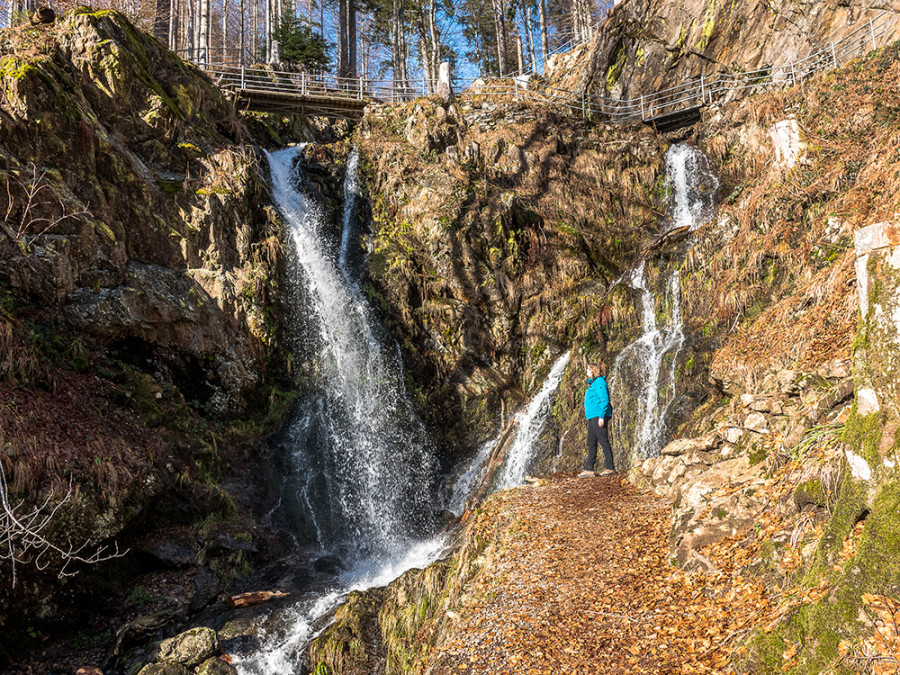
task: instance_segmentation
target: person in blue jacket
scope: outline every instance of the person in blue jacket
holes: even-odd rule
[[[588,385],[584,399],[584,407],[588,430],[587,442],[588,446],[588,455],[582,472],[578,477],[587,477],[595,475],[594,466],[597,456],[597,449],[598,441],[603,450],[605,468],[599,475],[608,475],[614,473],[613,455],[608,437],[609,424],[612,414],[608,385],[605,377],[606,367],[602,361],[600,365],[592,364],[587,365]]]

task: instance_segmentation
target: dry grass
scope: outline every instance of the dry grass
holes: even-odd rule
[[[832,358],[847,356],[856,327],[856,295],[853,266],[852,236],[855,229],[895,217],[900,210],[900,157],[895,150],[900,146],[900,113],[894,93],[900,85],[900,65],[896,44],[867,61],[857,62],[840,71],[822,76],[802,87],[757,97],[753,104],[728,111],[725,118],[712,121],[716,131],[705,142],[710,157],[720,162],[723,175],[739,189],[719,211],[733,223],[736,233],[725,233],[711,223],[686,261],[685,296],[695,321],[711,321],[731,336],[715,356],[714,366],[731,367],[741,363],[752,369],[779,362],[810,368]],[[788,172],[773,170],[768,127],[794,113],[809,145],[807,162]]]

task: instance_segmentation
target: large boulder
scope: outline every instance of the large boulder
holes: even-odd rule
[[[184,632],[174,637],[161,642],[157,660],[177,663],[190,667],[196,666],[213,656],[217,648],[217,638],[216,633],[212,628],[204,627],[197,627]]]

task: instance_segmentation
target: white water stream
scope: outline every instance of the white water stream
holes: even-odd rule
[[[506,457],[504,465],[497,480],[495,489],[500,490],[522,485],[529,467],[533,460],[535,444],[551,411],[551,398],[558,387],[569,361],[570,352],[566,352],[556,361],[542,387],[525,409],[516,415],[518,430]]]
[[[646,260],[622,280],[640,294],[642,334],[620,352],[616,359],[610,381],[614,399],[614,426],[619,442],[631,448],[632,460],[658,456],[668,435],[668,424],[676,397],[676,363],[685,341],[681,303],[680,276],[677,268],[670,273],[660,298],[648,286]],[[683,228],[694,231],[712,215],[714,208],[713,198],[719,182],[710,169],[705,155],[695,148],[686,144],[675,144],[666,153],[667,177],[672,190],[670,202],[670,218],[665,231]],[[633,401],[627,392],[635,392]]]
[[[295,318],[295,353],[312,356],[313,383],[304,390],[296,414],[281,442],[291,464],[284,488],[294,529],[316,540],[322,552],[338,554],[345,570],[332,589],[301,599],[279,626],[262,637],[262,650],[236,659],[241,674],[268,675],[299,672],[302,651],[314,634],[315,627],[350,591],[385,585],[411,567],[425,567],[446,547],[443,538],[430,536],[435,528],[436,495],[434,451],[405,393],[401,365],[394,350],[385,347],[386,339],[355,284],[350,251],[357,236],[354,213],[358,189],[355,152],[348,167],[343,235],[338,252],[328,248],[323,215],[304,195],[297,167],[297,147],[269,154],[274,199],[288,226],[291,246],[287,277]]]

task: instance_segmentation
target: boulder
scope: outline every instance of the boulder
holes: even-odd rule
[[[676,440],[668,444],[662,449],[661,454],[665,456],[680,456],[695,451],[701,451],[706,452],[716,447],[720,441],[719,437],[715,434],[708,434],[702,437]]]
[[[789,369],[779,371],[775,376],[781,392],[787,395],[794,395],[798,394],[800,390],[799,383],[801,376],[801,372],[797,370]]]
[[[80,668],[76,671],[75,675],[103,675],[103,671],[94,666],[85,666]]]
[[[197,671],[197,675],[237,675],[238,671],[229,661],[221,658],[210,658],[203,662]]]
[[[758,433],[768,433],[769,430],[767,421],[764,415],[758,412],[754,412],[747,415],[743,425],[745,429]]]
[[[216,633],[212,628],[204,627],[197,627],[184,632],[174,637],[161,642],[158,660],[177,663],[190,667],[196,666],[212,656],[217,648],[217,638]]]
[[[190,675],[191,671],[182,665],[177,663],[167,662],[153,663],[146,666],[139,671],[138,675]]]

